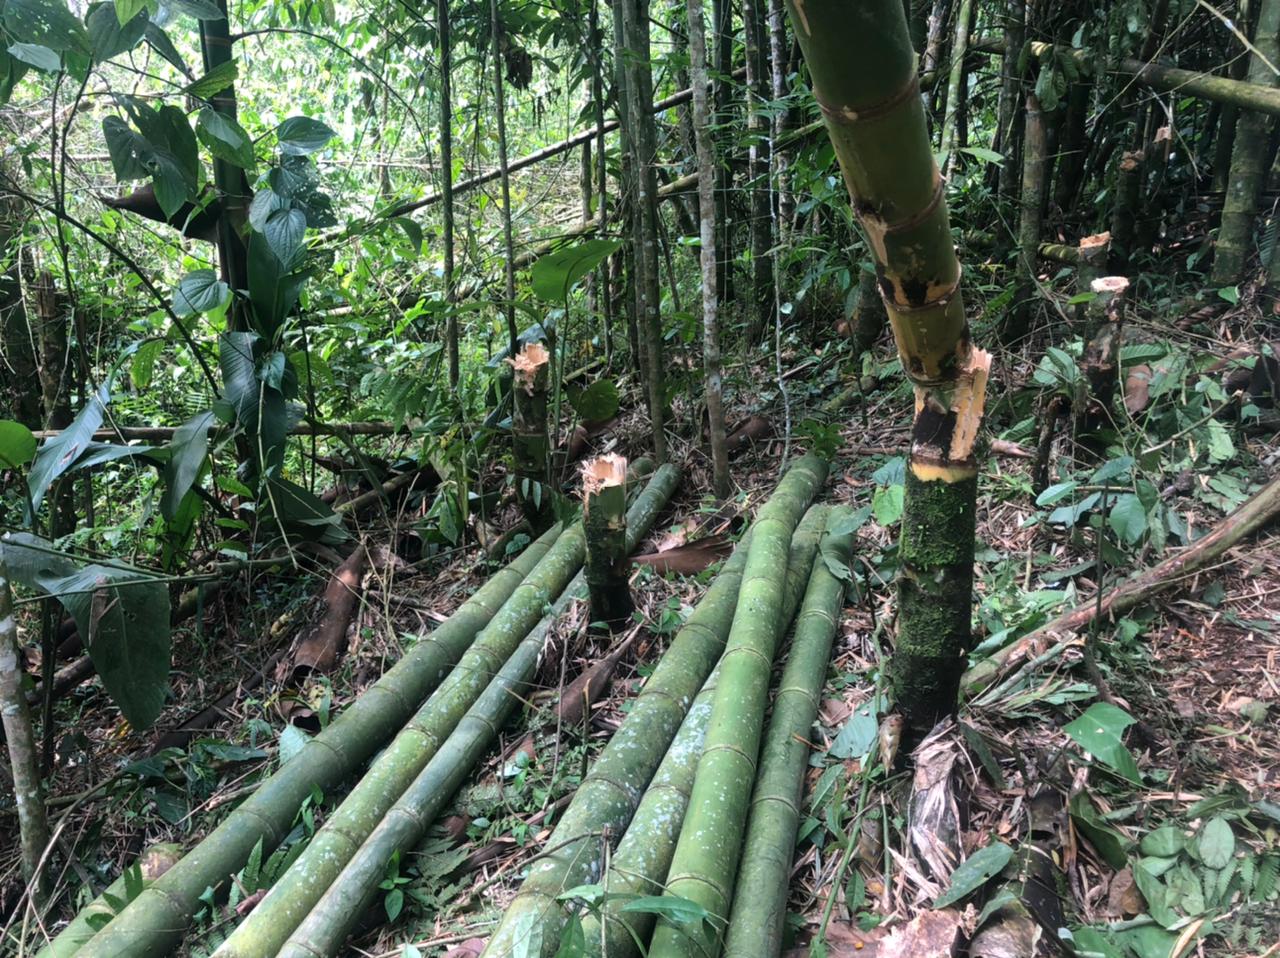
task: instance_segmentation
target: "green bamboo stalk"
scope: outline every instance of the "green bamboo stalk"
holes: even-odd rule
[[[1253,248],[1253,235],[1259,195],[1265,178],[1272,121],[1267,115],[1254,111],[1245,111],[1238,120],[1226,188],[1226,196],[1220,227],[1215,245],[1210,280],[1211,286],[1220,287],[1238,283],[1243,277],[1246,258]],[[1280,59],[1280,0],[1263,0],[1255,31],[1247,81],[1261,88],[1276,87],[1278,80],[1274,66]]]
[[[474,640],[457,665],[325,823],[301,855],[215,953],[220,958],[268,958],[276,953],[392,807],[441,747],[511,653],[538,623],[547,602],[560,593],[582,565],[585,538],[580,522],[566,530]],[[644,459],[635,466],[639,473],[652,467]]]
[[[1029,334],[1037,289],[1037,259],[1042,228],[1043,199],[1046,187],[1045,176],[1048,163],[1045,123],[1037,95],[1030,93],[1026,99],[1018,239],[1017,276],[1013,303],[1000,326],[999,333],[1002,343],[1015,344]]]
[[[460,720],[454,731],[391,807],[280,950],[267,952],[280,958],[335,955],[368,902],[376,892],[391,856],[413,848],[447,801],[475,767],[516,706],[524,700],[525,689],[533,677],[549,631],[571,603],[587,595],[585,575],[579,574],[538,624],[518,646]],[[628,513],[628,542],[634,549],[668,500],[679,480],[679,471],[672,465],[662,466]]]
[[[648,822],[647,833],[657,827],[654,841],[636,840],[635,869],[646,863],[651,873],[644,891],[662,886],[680,825],[654,813],[642,815],[647,795],[643,789],[676,746],[672,743],[688,708],[725,648],[751,541],[745,536],[654,670],[623,722],[590,770],[546,844],[550,850],[534,862],[519,892],[487,946],[484,958],[507,958],[533,934],[542,941],[542,955],[553,954],[567,915],[556,897],[568,888],[597,879],[605,866],[600,835],[630,835],[640,822]],[[789,551],[787,571],[788,614],[794,611],[826,521],[826,507],[810,508],[797,527]],[[678,789],[684,802],[697,764],[702,732],[698,730],[698,749],[685,755],[688,781]],[[665,852],[658,852],[658,840],[668,841]],[[614,855],[611,862],[631,860]],[[671,829],[664,840],[663,824]],[[539,950],[525,950],[533,957]]]
[[[309,741],[292,760],[263,782],[254,793],[178,863],[142,893],[80,950],[81,958],[139,958],[168,955],[179,942],[206,888],[219,886],[243,866],[260,840],[266,852],[278,845],[290,829],[301,803],[316,789],[331,790],[343,782],[399,729],[453,666],[474,639],[545,556],[560,534],[557,526],[530,545],[516,560],[493,576],[444,623],[411,650],[321,733]]]
[[[603,883],[611,896],[597,914],[587,914],[583,922],[588,958],[634,958],[639,952],[636,943],[648,941],[655,917],[652,913],[623,911],[631,895],[661,895],[679,837],[700,756],[715,685],[716,672],[698,697],[707,707],[691,711],[687,729],[683,727],[649,788],[610,863],[608,874]],[[788,593],[784,619],[790,620],[800,602],[803,586],[809,580],[822,528],[834,526],[834,518],[827,506],[812,507],[796,530],[788,563]]]
[[[717,954],[740,853],[742,833],[754,777],[773,659],[784,624],[781,620],[789,545],[799,513],[796,503],[808,503],[826,479],[827,464],[813,454],[800,459],[789,471],[757,519],[734,619],[721,665],[721,677],[691,797],[667,881],[667,895],[693,900],[714,916],[694,932],[660,919],[650,952],[651,958]],[[901,19],[901,2],[893,0]]]
[[[840,532],[853,510],[849,506],[833,508],[822,545],[823,560],[814,563],[785,669],[782,674],[760,760],[760,773],[754,794],[725,945],[725,958],[770,958],[781,953],[791,864],[794,854],[809,747],[807,743],[817,712],[845,593],[845,582],[831,572],[830,562],[847,569],[853,550],[853,532]]]
[[[981,426],[990,354],[971,346],[960,285],[960,265],[953,245],[942,181],[932,155],[903,8],[899,0],[865,0],[854,5],[834,0],[791,0],[791,17],[835,151],[880,275],[881,287],[906,373],[915,386],[915,421],[905,493],[898,598],[898,639],[891,666],[896,701],[912,738],[923,735],[940,716],[954,711],[964,658],[970,643],[977,462],[974,446]]]
[[[119,902],[127,902],[131,884],[137,883],[144,889],[172,866],[183,854],[179,844],[163,843],[152,846],[144,851],[133,867],[138,870],[132,875],[123,873],[98,896],[81,910],[58,935],[38,952],[36,958],[70,958],[96,934],[95,927],[104,919],[109,920],[116,912]]]
[[[951,63],[949,72],[946,105],[940,140],[943,170],[952,169],[957,142],[958,119],[964,108],[965,92],[961,87],[965,76],[965,60],[968,50],[970,23],[972,16],[973,0],[961,0],[956,16],[951,55]]]

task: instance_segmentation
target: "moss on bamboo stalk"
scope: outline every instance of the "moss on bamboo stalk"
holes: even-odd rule
[[[832,573],[829,561],[847,569],[853,550],[853,532],[839,533],[841,522],[852,514],[850,506],[833,508],[828,521],[829,530],[821,545],[824,561],[814,563],[792,641],[791,650],[773,702],[773,710],[760,759],[760,772],[754,794],[725,945],[726,958],[769,958],[781,953],[791,865],[794,853],[809,746],[810,731],[816,717],[845,593],[845,582]]]
[[[444,623],[417,643],[400,661],[350,705],[329,727],[308,742],[298,754],[268,779],[215,829],[83,946],[79,954],[93,958],[140,958],[167,955],[177,946],[207,887],[218,887],[245,864],[259,840],[267,851],[279,844],[291,827],[300,805],[316,789],[334,789],[385,743],[448,672],[475,637],[546,554],[560,533],[555,527],[530,545],[516,560],[493,576]]]
[[[611,453],[588,462],[583,469],[584,524],[587,547],[585,575],[590,595],[590,613],[592,621],[604,623],[611,631],[618,631],[628,624],[634,607],[629,584],[629,554],[626,517],[626,458]]]
[[[585,538],[580,522],[564,531],[551,548],[481,631],[437,690],[418,711],[310,842],[307,848],[215,954],[221,958],[267,958],[275,954],[391,808],[444,743],[517,646],[538,623],[547,602],[558,596],[582,565]],[[637,463],[637,471],[647,471],[652,466],[645,459]]]
[[[552,626],[573,602],[587,595],[585,576],[580,573],[506,660],[457,723],[454,730],[377,823],[359,849],[344,862],[341,871],[279,950],[273,949],[267,953],[287,958],[335,955],[384,876],[386,865],[394,853],[408,851],[419,839],[453,793],[470,774],[515,707],[523,701]],[[633,547],[652,524],[679,482],[679,470],[668,464],[659,470],[627,514]]]
[[[654,958],[682,955],[716,955],[740,854],[742,832],[755,772],[772,663],[777,648],[785,590],[785,567],[798,511],[792,503],[810,501],[826,478],[827,464],[811,454],[792,466],[757,520],[733,623],[721,666],[721,677],[692,794],[667,881],[667,894],[696,901],[715,918],[694,931],[660,919],[650,952]]]
[[[664,818],[672,796],[668,795],[658,810],[651,809],[645,786],[670,759],[673,740],[702,683],[725,648],[749,548],[749,532],[677,635],[632,706],[624,722],[594,764],[546,844],[551,851],[537,859],[485,951],[486,958],[509,958],[535,923],[546,956],[553,953],[567,915],[557,896],[572,886],[600,880],[604,862],[600,835],[627,836],[612,857],[611,883],[635,881],[646,893],[659,891],[668,869],[706,724],[696,733],[699,745],[695,752],[679,750],[688,781],[678,787],[678,818]],[[826,506],[810,507],[796,528],[787,559],[787,616],[795,610],[826,520]],[[609,927],[610,954],[618,957],[635,953],[622,942],[626,931]],[[598,933],[588,936],[588,949],[592,948]]]

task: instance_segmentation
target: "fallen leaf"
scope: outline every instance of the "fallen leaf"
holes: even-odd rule
[[[918,915],[907,924],[893,929],[881,943],[877,953],[880,958],[952,958],[956,951],[960,936],[961,914],[952,908],[939,911],[927,911]]]

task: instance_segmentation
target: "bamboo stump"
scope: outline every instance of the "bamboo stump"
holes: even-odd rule
[[[1122,326],[1122,298],[1129,285],[1128,278],[1109,276],[1094,280],[1090,287],[1095,296],[1087,305],[1086,345],[1081,362],[1081,375],[1072,404],[1073,434],[1079,444],[1107,420],[1116,387]]]
[[[523,513],[536,537],[549,528],[554,518],[548,482],[550,441],[547,426],[547,398],[551,355],[542,343],[530,343],[512,359],[508,360],[513,369],[513,415],[512,424],[515,470],[518,486],[517,492]]]
[[[1082,238],[1079,242],[1076,261],[1078,270],[1077,281],[1077,288],[1082,292],[1091,290],[1094,281],[1106,275],[1108,258],[1111,242],[1111,232],[1107,231]],[[1087,321],[1088,302],[1077,305],[1076,314],[1077,322],[1083,326]]]
[[[585,575],[589,589],[591,621],[604,624],[614,634],[627,626],[634,608],[629,585],[629,567],[626,537],[626,480],[627,460],[620,455],[608,454],[589,461],[583,469],[584,524],[586,535]]]

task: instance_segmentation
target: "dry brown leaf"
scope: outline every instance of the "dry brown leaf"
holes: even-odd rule
[[[960,940],[961,914],[952,908],[940,911],[927,911],[918,915],[907,924],[893,929],[881,943],[877,953],[880,958],[953,958]]]

